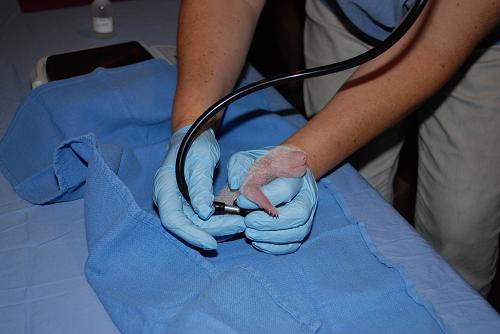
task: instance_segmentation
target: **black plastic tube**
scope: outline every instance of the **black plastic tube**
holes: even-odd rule
[[[187,201],[190,202],[189,193],[184,173],[184,167],[187,154],[192,144],[200,131],[204,129],[204,125],[219,112],[235,101],[256,91],[286,83],[291,81],[302,80],[309,78],[326,75],[346,70],[358,66],[375,58],[387,50],[403,37],[417,19],[428,1],[426,0],[418,0],[406,15],[405,18],[385,40],[375,47],[359,55],[343,61],[327,65],[271,77],[269,78],[260,80],[235,90],[235,91],[219,100],[203,113],[193,124],[187,132],[180,145],[176,161],[176,178],[179,190]]]

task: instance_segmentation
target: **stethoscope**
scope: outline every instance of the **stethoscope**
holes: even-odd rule
[[[271,77],[269,78],[260,80],[235,90],[235,91],[219,100],[203,113],[191,126],[184,137],[180,145],[176,161],[176,178],[179,190],[188,203],[190,203],[189,193],[184,173],[184,166],[188,151],[194,141],[207,122],[219,112],[225,108],[230,104],[243,97],[259,90],[297,80],[303,80],[314,77],[326,75],[346,70],[358,66],[375,58],[386,51],[404,36],[416,20],[423,10],[428,0],[417,0],[404,19],[396,28],[383,42],[369,50],[359,55],[343,61],[327,65]],[[236,214],[244,216],[255,210],[241,208],[234,204],[227,204],[223,202],[215,201],[213,203],[215,215],[226,214]]]

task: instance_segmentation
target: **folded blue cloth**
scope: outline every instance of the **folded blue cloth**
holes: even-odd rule
[[[354,221],[333,185],[319,184],[319,203],[312,233],[296,254],[274,256],[257,252],[242,237],[220,244],[217,252],[200,253],[168,233],[162,226],[152,204],[151,193],[153,174],[163,158],[169,134],[169,117],[177,69],[157,59],[117,69],[98,70],[91,74],[41,86],[25,99],[0,146],[0,168],[20,196],[35,203],[46,203],[71,200],[84,195],[86,232],[89,254],[85,269],[87,279],[118,328],[124,333],[316,333],[346,332],[365,333],[441,333],[443,328],[430,306],[419,300],[408,281],[394,268],[377,254],[363,226]],[[270,110],[262,91],[234,104],[227,113],[220,136],[222,167],[233,152],[277,144],[296,130],[295,126]],[[226,181],[225,167],[217,171],[216,188],[220,189]]]

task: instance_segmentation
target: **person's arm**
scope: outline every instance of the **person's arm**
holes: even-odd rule
[[[305,127],[288,139],[285,143],[302,149],[308,154],[308,163],[315,177],[319,178],[380,133],[406,116],[441,87],[463,63],[476,46],[500,20],[500,2],[488,0],[468,1],[455,0],[435,1],[431,0],[419,19],[405,37],[386,53],[359,68],[319,114],[309,121]]]
[[[266,0],[183,0],[180,9],[177,45],[179,73],[172,117],[172,127],[174,131],[186,125],[191,124],[209,107],[232,90],[244,64],[257,21]]]
[[[220,157],[220,151],[214,132],[208,129],[199,135],[192,144],[184,166],[191,206],[187,204],[177,185],[175,167],[178,150],[190,124],[211,105],[226,94],[232,89],[243,66],[257,20],[263,5],[263,0],[184,0],[181,5],[178,32],[177,47],[179,64],[176,93],[172,113],[172,134],[164,160],[155,174],[153,189],[153,197],[162,223],[165,228],[188,243],[204,249],[217,249],[216,237],[224,239],[245,230],[243,217],[236,215],[213,216],[213,176]],[[213,123],[208,126],[217,125]]]

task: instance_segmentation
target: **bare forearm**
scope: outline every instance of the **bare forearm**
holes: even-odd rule
[[[430,1],[426,9],[409,33],[389,51],[376,59],[360,67],[325,108],[302,129],[286,141],[286,144],[294,145],[307,152],[309,165],[315,176],[320,177],[384,130],[399,121],[438,90],[453,74],[465,60],[477,44],[499,20],[500,5],[492,1],[463,2],[451,1]]]
[[[259,15],[265,1],[261,0],[184,0],[181,5],[177,41],[177,46],[179,65],[179,73],[172,117],[172,129],[176,130],[183,126],[190,124],[213,103],[231,91],[243,66]]]

